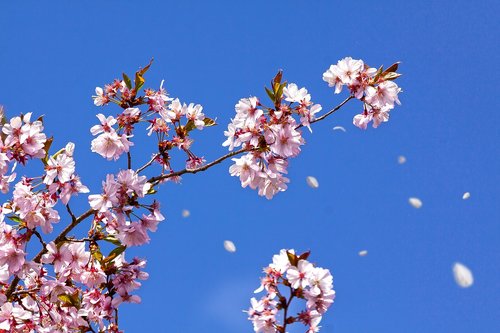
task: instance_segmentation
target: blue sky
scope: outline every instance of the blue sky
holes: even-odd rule
[[[323,320],[323,332],[491,332],[500,330],[500,218],[498,102],[498,15],[500,3],[490,0],[478,2],[464,1],[256,1],[147,1],[25,2],[0,4],[0,31],[1,99],[10,115],[29,112],[45,116],[46,132],[55,136],[57,148],[72,140],[77,146],[77,171],[94,193],[100,190],[100,183],[105,174],[126,166],[122,160],[111,164],[90,151],[90,127],[96,123],[95,114],[102,111],[92,105],[93,89],[121,75],[123,71],[131,73],[154,57],[156,61],[146,77],[148,86],[157,87],[163,78],[170,93],[183,101],[203,104],[205,113],[217,119],[220,125],[197,133],[194,151],[211,160],[225,153],[223,132],[239,98],[255,95],[265,98],[263,87],[281,67],[287,80],[308,88],[314,100],[327,108],[338,104],[346,95],[335,96],[320,78],[329,65],[346,56],[364,59],[371,67],[401,61],[402,106],[391,112],[391,120],[377,129],[359,130],[351,125],[352,118],[362,105],[350,102],[342,111],[315,126],[313,134],[306,134],[307,143],[299,157],[291,161],[289,190],[269,201],[248,189],[241,189],[238,180],[228,175],[228,162],[201,174],[185,176],[181,185],[165,185],[158,196],[167,219],[148,245],[132,250],[130,254],[147,257],[150,276],[141,289],[142,305],[124,305],[119,318],[125,332],[253,332],[241,310],[247,308],[262,269],[281,248],[312,249],[312,260],[333,271],[337,300]],[[450,268],[458,260],[474,271],[475,285],[463,290],[454,283]],[[154,142],[141,141],[132,152],[145,160],[154,149]],[[222,244],[226,238],[235,241],[237,253],[225,253]],[[424,206],[417,211],[406,202],[413,196],[421,198]],[[321,185],[314,191],[304,181],[313,174]],[[86,210],[84,195],[74,205],[77,212]],[[190,209],[191,217],[181,218],[181,209]],[[331,130],[335,125],[345,126],[347,133]],[[407,157],[407,164],[397,164],[399,154]],[[358,250],[368,249],[367,257],[358,257]],[[461,198],[465,191],[472,192],[469,201]],[[103,111],[114,115],[119,111],[110,107]]]

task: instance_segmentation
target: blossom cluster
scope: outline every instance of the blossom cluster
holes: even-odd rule
[[[171,156],[170,150],[176,147],[187,155],[186,168],[194,169],[202,165],[205,161],[203,157],[196,156],[191,149],[193,141],[189,134],[193,129],[202,130],[206,127],[215,125],[215,121],[205,116],[202,105],[193,103],[183,103],[177,98],[169,97],[162,81],[158,90],[149,88],[144,90],[144,96],[137,96],[144,83],[143,75],[149,68],[150,64],[143,69],[137,72],[133,87],[131,80],[124,74],[123,80],[115,79],[112,84],[107,84],[102,88],[97,86],[94,101],[95,106],[102,106],[112,103],[118,104],[124,110],[115,117],[101,114],[97,115],[100,123],[91,128],[91,133],[97,137],[91,142],[91,150],[109,160],[117,160],[124,153],[130,153],[130,147],[135,144],[131,141],[133,135],[134,127],[140,123],[148,124],[146,130],[149,136],[155,134],[158,141],[158,151],[154,156],[154,161],[162,166],[164,172],[174,172],[170,163]],[[147,105],[147,110],[140,110],[140,105]]]
[[[251,298],[251,308],[247,311],[255,332],[272,333],[284,333],[288,324],[299,322],[307,327],[307,333],[318,332],[320,328],[319,324],[322,318],[335,299],[335,292],[333,288],[333,278],[328,269],[316,267],[307,260],[309,252],[299,255],[295,254],[295,250],[288,250],[282,249],[279,254],[273,256],[271,264],[264,268],[265,276],[261,281],[261,286],[254,292],[258,293],[264,291],[265,295],[259,300]],[[290,304],[293,298],[306,300],[305,309],[294,315],[290,315]],[[290,291],[288,299],[283,295],[280,285]],[[280,310],[284,311],[281,324],[278,318]]]
[[[306,88],[300,88],[294,83],[281,83],[282,76],[280,71],[271,83],[272,89],[266,90],[274,105],[270,107],[263,105],[257,97],[243,98],[235,105],[236,115],[228,126],[228,130],[224,132],[227,139],[222,145],[227,147],[231,151],[236,147],[241,147],[249,153],[239,158],[233,158],[234,164],[229,168],[230,175],[239,177],[243,188],[248,186],[252,189],[258,189],[258,194],[270,200],[276,193],[286,190],[289,179],[284,176],[287,172],[288,158],[296,157],[301,152],[301,147],[305,142],[300,127],[304,126],[311,130],[310,124],[315,118],[317,112],[321,111],[321,105],[312,103],[311,97]],[[299,122],[293,117],[299,117]]]
[[[150,241],[147,231],[156,231],[158,223],[165,219],[159,210],[159,203],[155,201],[149,205],[141,203],[138,200],[146,195],[151,188],[151,184],[147,182],[145,176],[140,176],[133,170],[127,169],[119,172],[116,177],[112,174],[108,174],[105,181],[102,182],[103,193],[99,194],[94,194],[89,196],[89,203],[92,209],[96,211],[94,220],[94,224],[100,226],[98,229],[100,233],[116,238],[125,246],[136,246],[145,244]],[[135,208],[144,208],[147,214],[143,213],[141,217],[134,221],[129,220],[131,216],[138,215],[132,213]]]
[[[2,177],[7,173],[11,163],[15,169],[17,163],[24,165],[31,159],[38,159],[43,166],[43,175],[32,177],[23,176],[12,188],[12,198],[1,205],[0,210],[0,332],[81,332],[96,327],[101,331],[119,332],[116,322],[116,311],[122,302],[140,302],[140,296],[132,294],[148,276],[143,270],[146,261],[135,258],[130,264],[124,260],[124,252],[127,246],[139,245],[149,240],[146,230],[155,231],[158,222],[164,219],[156,202],[150,205],[138,204],[137,200],[145,196],[150,187],[144,177],[129,169],[119,172],[116,177],[109,175],[104,183],[103,195],[90,195],[89,200],[91,207],[88,216],[94,218],[88,238],[78,239],[58,236],[54,241],[46,243],[43,238],[53,232],[53,224],[61,221],[58,202],[66,207],[75,226],[79,221],[73,214],[68,204],[72,196],[89,192],[76,173],[76,165],[73,155],[76,146],[71,142],[54,154],[49,153],[52,142],[43,132],[42,120],[31,121],[31,113],[3,121],[0,154]],[[41,244],[40,254],[28,260],[28,243],[34,239]],[[124,217],[133,214],[132,209],[140,207],[147,210],[137,222],[128,222]],[[116,246],[106,257],[101,252],[101,241],[109,242]],[[11,170],[10,182],[16,178]],[[4,192],[9,192],[9,186],[3,186]]]
[[[335,94],[341,93],[343,86],[347,86],[352,96],[362,101],[364,108],[362,113],[354,116],[353,120],[353,124],[359,128],[366,129],[368,124],[373,121],[372,127],[376,128],[383,122],[389,121],[389,111],[393,109],[395,103],[401,104],[398,98],[401,88],[393,81],[401,75],[396,72],[398,68],[398,63],[396,63],[384,71],[382,66],[378,69],[369,67],[361,60],[354,60],[350,56],[338,61],[337,65],[331,65],[327,71],[323,74],[323,80],[327,82],[330,87],[335,87]]]
[[[289,180],[286,176],[289,158],[295,157],[301,152],[301,147],[305,142],[300,128],[307,127],[312,133],[311,124],[321,119],[316,116],[322,109],[321,105],[313,103],[307,89],[299,87],[293,83],[281,82],[283,73],[279,72],[271,83],[271,89],[265,88],[273,106],[265,106],[258,97],[242,98],[235,106],[236,114],[224,134],[228,138],[222,145],[227,146],[230,151],[241,146],[246,155],[233,159],[234,163],[229,170],[230,174],[239,178],[242,186],[258,190],[258,194],[270,199],[277,193],[286,190]],[[331,87],[335,87],[335,93],[340,93],[343,86],[347,86],[352,97],[363,101],[364,111],[354,117],[354,125],[366,129],[368,123],[373,121],[373,128],[389,120],[389,112],[394,106],[394,102],[399,104],[398,93],[402,90],[392,81],[401,75],[396,73],[398,62],[384,71],[382,66],[378,69],[368,67],[362,60],[357,60],[347,57],[332,66],[323,74],[323,78]]]
[[[118,333],[118,308],[123,302],[136,303],[141,302],[137,290],[148,276],[144,271],[146,260],[135,258],[129,262],[124,259],[127,248],[148,243],[151,235],[165,219],[156,200],[145,201],[147,196],[155,194],[159,185],[167,180],[178,181],[183,174],[200,172],[227,159],[243,153],[230,168],[231,175],[239,177],[242,186],[257,189],[259,194],[269,199],[287,188],[288,159],[298,155],[304,142],[302,127],[312,132],[311,125],[327,116],[316,116],[323,107],[312,102],[309,92],[293,83],[282,82],[282,72],[277,73],[266,92],[272,103],[267,106],[257,97],[242,98],[235,106],[236,114],[225,133],[227,146],[231,152],[210,163],[193,153],[191,132],[215,125],[215,121],[205,116],[202,105],[191,103],[187,104],[169,96],[161,81],[159,89],[143,89],[145,82],[144,75],[152,63],[135,73],[133,82],[127,75],[95,90],[94,105],[101,107],[114,103],[122,109],[116,116],[97,113],[98,123],[89,129],[93,136],[91,150],[106,159],[116,161],[126,154],[126,168],[105,176],[101,192],[88,195],[88,210],[79,215],[74,213],[69,204],[72,197],[90,191],[81,181],[76,172],[75,145],[71,142],[54,153],[50,151],[54,139],[45,136],[42,117],[33,121],[31,113],[6,119],[0,106],[0,191],[13,194],[0,207],[0,332],[105,332]],[[334,300],[333,279],[329,271],[307,262],[309,253],[298,255],[292,250],[282,250],[265,270],[266,274],[258,291],[267,291],[261,300],[252,299],[252,307],[248,312],[257,332],[285,332],[288,324],[300,322],[307,326],[308,333],[317,332],[323,315]],[[345,58],[325,73],[324,79],[339,92],[345,84],[353,97],[363,101],[365,112],[355,117],[355,125],[365,128],[372,119],[375,127],[388,119],[388,111],[397,103],[400,90],[393,81],[397,76],[397,63],[384,71],[371,69],[360,60]],[[149,161],[134,170],[132,156],[136,129],[143,124],[144,133],[156,139],[156,147]],[[35,176],[22,176],[14,186],[17,165],[25,166],[30,160],[40,161],[44,172]],[[175,170],[171,160],[174,148],[187,156],[184,170]],[[305,310],[290,316],[290,302],[295,298],[305,300]],[[70,235],[75,228],[88,219],[88,233],[83,238]],[[148,178],[142,173],[152,165],[161,166],[160,174]],[[54,232],[54,224],[67,221],[58,235],[48,239]],[[288,299],[281,292],[279,286],[290,289]],[[39,253],[31,257],[29,252],[39,247]],[[283,313],[282,323],[278,324],[281,309]]]

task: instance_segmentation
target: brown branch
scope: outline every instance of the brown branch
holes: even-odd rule
[[[309,122],[312,124],[320,121],[324,119],[332,114],[337,111],[349,101],[355,97],[351,95],[338,105],[323,115]],[[302,127],[303,127],[302,123],[301,125],[299,125],[294,129],[298,129]]]
[[[229,158],[243,153],[257,150],[260,148],[243,148],[239,150],[231,152],[205,165],[198,168],[192,169],[185,169],[175,172],[171,173],[150,178],[148,181],[154,185],[158,184],[161,181],[173,177],[180,176],[187,173],[196,174],[196,173],[204,171],[213,166],[216,165]]]
[[[156,185],[161,181],[173,177],[180,176],[187,173],[194,174],[204,171],[215,165],[219,164],[225,160],[234,156],[247,152],[255,151],[261,148],[258,147],[254,148],[243,148],[239,150],[231,152],[201,167],[193,169],[185,169],[175,172],[150,178],[148,182]],[[56,245],[66,240],[67,234],[77,226],[81,222],[95,213],[95,211],[91,208],[77,218],[72,213],[68,205],[66,207],[72,218],[72,222],[58,235],[54,241]],[[351,95],[338,105],[323,115],[310,122],[312,124],[320,121],[337,111],[350,100],[355,97]],[[20,280],[18,276],[15,276],[8,289],[5,294],[8,300],[13,293]],[[34,262],[39,263],[43,255],[47,251],[45,247],[33,258]],[[136,171],[139,172],[143,170],[151,164],[154,160],[154,158]],[[128,153],[128,160],[129,170],[131,167],[131,158]],[[303,127],[303,125],[298,125],[296,129]]]
[[[159,155],[160,154],[154,154],[150,161],[149,161],[144,165],[138,169],[136,171],[137,175],[139,173],[151,165],[156,159]]]

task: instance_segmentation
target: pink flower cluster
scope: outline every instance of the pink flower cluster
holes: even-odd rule
[[[267,89],[268,94],[273,102],[275,107],[265,107],[257,97],[243,98],[235,105],[236,115],[228,126],[228,130],[224,132],[227,139],[222,145],[227,147],[231,151],[236,147],[242,147],[250,152],[241,157],[232,159],[235,163],[229,169],[230,174],[240,178],[242,187],[249,187],[258,190],[259,195],[271,199],[276,193],[286,190],[289,179],[284,176],[287,172],[288,158],[296,157],[300,152],[305,141],[299,128],[303,126],[310,128],[310,122],[314,120],[316,113],[321,110],[321,105],[312,103],[310,93],[304,88],[300,88],[295,84],[281,83],[281,73],[279,73],[272,83],[273,91]],[[295,120],[294,115],[300,118],[299,123]]]
[[[316,267],[307,260],[309,252],[297,256],[294,250],[283,250],[278,254],[273,256],[273,262],[263,270],[267,275],[262,279],[261,285],[255,292],[267,291],[265,295],[259,300],[251,298],[251,308],[247,311],[255,332],[272,333],[284,333],[288,324],[300,322],[308,328],[307,333],[318,332],[320,328],[319,324],[323,316],[335,299],[335,292],[333,288],[333,278],[328,269]],[[293,316],[289,314],[290,304],[293,298],[306,300],[305,309]],[[280,285],[289,290],[290,294],[288,300],[279,289]],[[278,312],[283,310],[282,323],[279,323]]]
[[[323,116],[316,117],[322,106],[313,103],[307,89],[282,81],[282,72],[277,74],[266,91],[272,103],[267,107],[256,97],[243,98],[235,106],[236,114],[225,133],[227,140],[223,143],[231,152],[208,164],[192,152],[191,131],[215,125],[215,121],[205,116],[201,104],[187,104],[168,96],[162,82],[158,90],[144,88],[144,75],[152,63],[136,72],[134,82],[125,73],[122,78],[95,90],[94,103],[98,107],[114,103],[123,110],[115,116],[97,115],[100,123],[89,129],[94,136],[90,149],[108,160],[117,160],[125,153],[127,168],[115,174],[108,174],[102,184],[102,193],[88,195],[89,210],[76,216],[68,204],[72,197],[89,191],[75,172],[74,144],[70,143],[55,153],[49,153],[53,139],[44,135],[42,118],[32,121],[30,113],[7,120],[0,106],[0,191],[7,193],[16,176],[14,171],[19,163],[23,166],[31,159],[38,159],[43,165],[43,175],[24,177],[13,186],[11,199],[0,206],[0,332],[101,332],[120,333],[118,326],[118,308],[123,302],[140,303],[137,290],[149,275],[143,271],[147,261],[135,258],[130,262],[125,261],[125,250],[131,246],[140,246],[150,241],[150,232],[155,232],[164,217],[156,200],[144,203],[146,195],[153,195],[161,183],[168,180],[178,181],[183,174],[200,172],[227,159],[243,153],[230,168],[231,175],[239,177],[243,187],[257,188],[259,195],[270,199],[277,193],[286,189],[288,159],[298,155],[304,142],[301,127],[307,127],[312,133],[311,124],[328,116],[350,99],[357,98],[364,103],[364,113],[355,117],[354,123],[363,129],[372,119],[374,128],[388,119],[388,112],[398,102],[400,88],[392,81],[398,77],[396,63],[387,69],[372,70],[360,60],[346,58],[331,66],[323,78],[339,92],[345,84],[352,94],[347,100]],[[310,253],[298,255],[292,250],[282,250],[264,270],[266,274],[257,292],[266,291],[266,295],[259,300],[252,298],[248,313],[256,332],[286,333],[286,326],[299,321],[307,327],[308,333],[317,332],[322,317],[334,300],[333,279],[328,269],[316,267],[307,260]],[[148,162],[134,170],[131,151],[135,128],[142,124],[149,136],[156,137],[156,150]],[[186,169],[174,171],[170,161],[174,147],[187,155]],[[68,222],[58,235],[49,240],[44,239],[53,232],[53,225],[63,219],[60,208],[65,208]],[[85,220],[89,220],[89,231],[83,239],[70,235]],[[290,304],[294,298],[305,300],[305,309],[291,316]],[[148,178],[141,173],[154,164],[161,166],[160,174]],[[39,252],[30,259],[27,254],[38,247]],[[283,289],[289,289],[289,297],[284,297]]]
[[[186,168],[194,169],[202,165],[205,161],[203,157],[196,156],[190,149],[193,141],[188,134],[194,129],[201,130],[206,127],[215,125],[214,121],[204,115],[202,105],[193,103],[187,104],[168,96],[167,92],[163,87],[163,80],[158,90],[150,89],[145,89],[145,96],[136,96],[143,84],[142,76],[149,67],[149,65],[135,74],[139,79],[133,88],[129,78],[124,75],[124,80],[115,80],[112,84],[108,84],[103,88],[97,87],[93,102],[97,106],[102,106],[112,102],[121,106],[124,110],[116,118],[112,116],[107,117],[102,114],[97,114],[100,124],[91,127],[91,133],[98,136],[92,141],[91,147],[92,151],[109,160],[116,160],[124,153],[129,153],[132,141],[134,126],[139,123],[146,123],[149,137],[155,132],[158,142],[158,152],[154,161],[163,166],[164,171],[173,172],[170,162],[170,150],[175,147],[185,152],[187,156]],[[149,106],[144,112],[137,107],[144,104]],[[170,133],[172,138],[168,139]]]
[[[401,75],[396,72],[399,63],[394,64],[384,71],[382,66],[378,69],[369,67],[361,60],[354,60],[350,56],[338,61],[337,65],[331,65],[329,69],[323,74],[323,80],[327,82],[330,87],[335,87],[335,94],[340,93],[344,84],[348,88],[352,96],[362,101],[364,105],[363,113],[354,116],[353,124],[359,128],[366,129],[368,124],[373,120],[373,128],[378,127],[381,123],[389,121],[389,111],[394,108],[394,103],[401,104],[398,98],[401,89],[393,81]]]
[[[160,212],[158,203],[154,201],[151,205],[139,204],[138,199],[144,197],[151,188],[151,184],[147,182],[145,176],[139,176],[134,170],[129,169],[120,171],[116,177],[111,174],[107,175],[106,179],[103,183],[103,190],[102,194],[94,194],[89,196],[89,204],[97,213],[94,222],[103,225],[107,234],[115,237],[120,240],[122,245],[129,246],[135,246],[144,244],[150,241],[147,231],[156,231],[158,223],[164,220],[163,216]],[[148,211],[135,221],[130,221],[130,217],[136,215],[132,209],[142,207]]]
[[[0,139],[0,191],[6,194],[9,190],[9,184],[15,180],[16,174],[14,171],[17,163],[14,163],[9,176],[9,164],[13,161],[18,162],[24,165],[28,159],[38,159],[44,158],[45,154],[44,146],[47,141],[46,135],[43,132],[43,124],[41,120],[31,121],[31,113],[21,116],[14,117],[8,121],[3,114],[3,109],[1,109],[0,117],[2,121],[1,131],[2,135]]]
[[[24,265],[20,274],[24,282],[26,289],[18,291],[24,297],[19,297],[16,302],[6,302],[5,295],[0,302],[0,332],[40,332],[44,333],[61,332],[75,333],[89,330],[93,326],[98,327],[100,332],[119,332],[115,323],[117,307],[123,302],[140,302],[139,296],[130,294],[142,284],[138,280],[148,279],[148,274],[142,271],[146,261],[135,258],[131,263],[125,262],[123,254],[117,256],[111,260],[98,260],[95,252],[85,250],[85,242],[74,242],[64,243],[58,247],[52,242],[47,245],[48,252],[42,257],[42,264],[53,264],[55,275],[49,274],[46,269],[39,264],[31,263]]]

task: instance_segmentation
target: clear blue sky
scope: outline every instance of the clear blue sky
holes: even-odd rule
[[[120,319],[125,332],[253,332],[241,310],[247,308],[262,269],[280,248],[312,249],[312,260],[334,272],[337,301],[323,320],[323,332],[347,333],[356,332],[491,332],[500,331],[500,256],[498,82],[500,55],[497,1],[256,1],[248,1],[99,1],[3,2],[0,6],[0,100],[10,115],[29,112],[45,115],[46,132],[56,137],[55,148],[71,140],[77,144],[77,170],[95,194],[105,173],[124,167],[124,160],[109,164],[90,152],[90,127],[96,123],[97,109],[90,98],[95,87],[146,64],[153,55],[156,61],[147,76],[147,86],[157,87],[163,78],[170,93],[184,101],[202,103],[206,114],[217,118],[220,125],[198,133],[194,151],[211,160],[223,154],[223,132],[239,98],[255,95],[264,97],[263,85],[282,67],[287,80],[309,88],[314,100],[326,107],[337,105],[343,96],[334,96],[321,77],[327,66],[346,56],[363,59],[372,66],[401,61],[402,106],[391,112],[391,121],[377,129],[359,130],[350,124],[361,104],[352,103],[314,129],[302,154],[291,162],[289,190],[270,202],[248,189],[241,189],[238,180],[228,175],[228,162],[201,174],[186,176],[181,185],[166,185],[159,196],[167,219],[149,244],[132,252],[147,258],[150,277],[140,291],[144,303],[122,307]],[[469,290],[457,287],[450,269],[456,260],[471,268],[476,282]],[[146,159],[155,145],[142,143],[132,151]],[[223,251],[223,240],[233,239],[238,249],[234,255]],[[314,174],[321,184],[317,191],[306,186],[305,177]],[[417,211],[406,202],[412,195],[421,198],[424,206]],[[85,208],[85,195],[74,208],[81,213]],[[397,155],[406,155],[407,164],[398,165]],[[331,131],[334,125],[346,126],[347,132]],[[180,217],[184,207],[192,212],[188,219]],[[472,192],[469,201],[460,199],[465,191]],[[369,252],[365,258],[356,254],[363,248]],[[105,111],[115,115],[119,110],[109,107]]]

